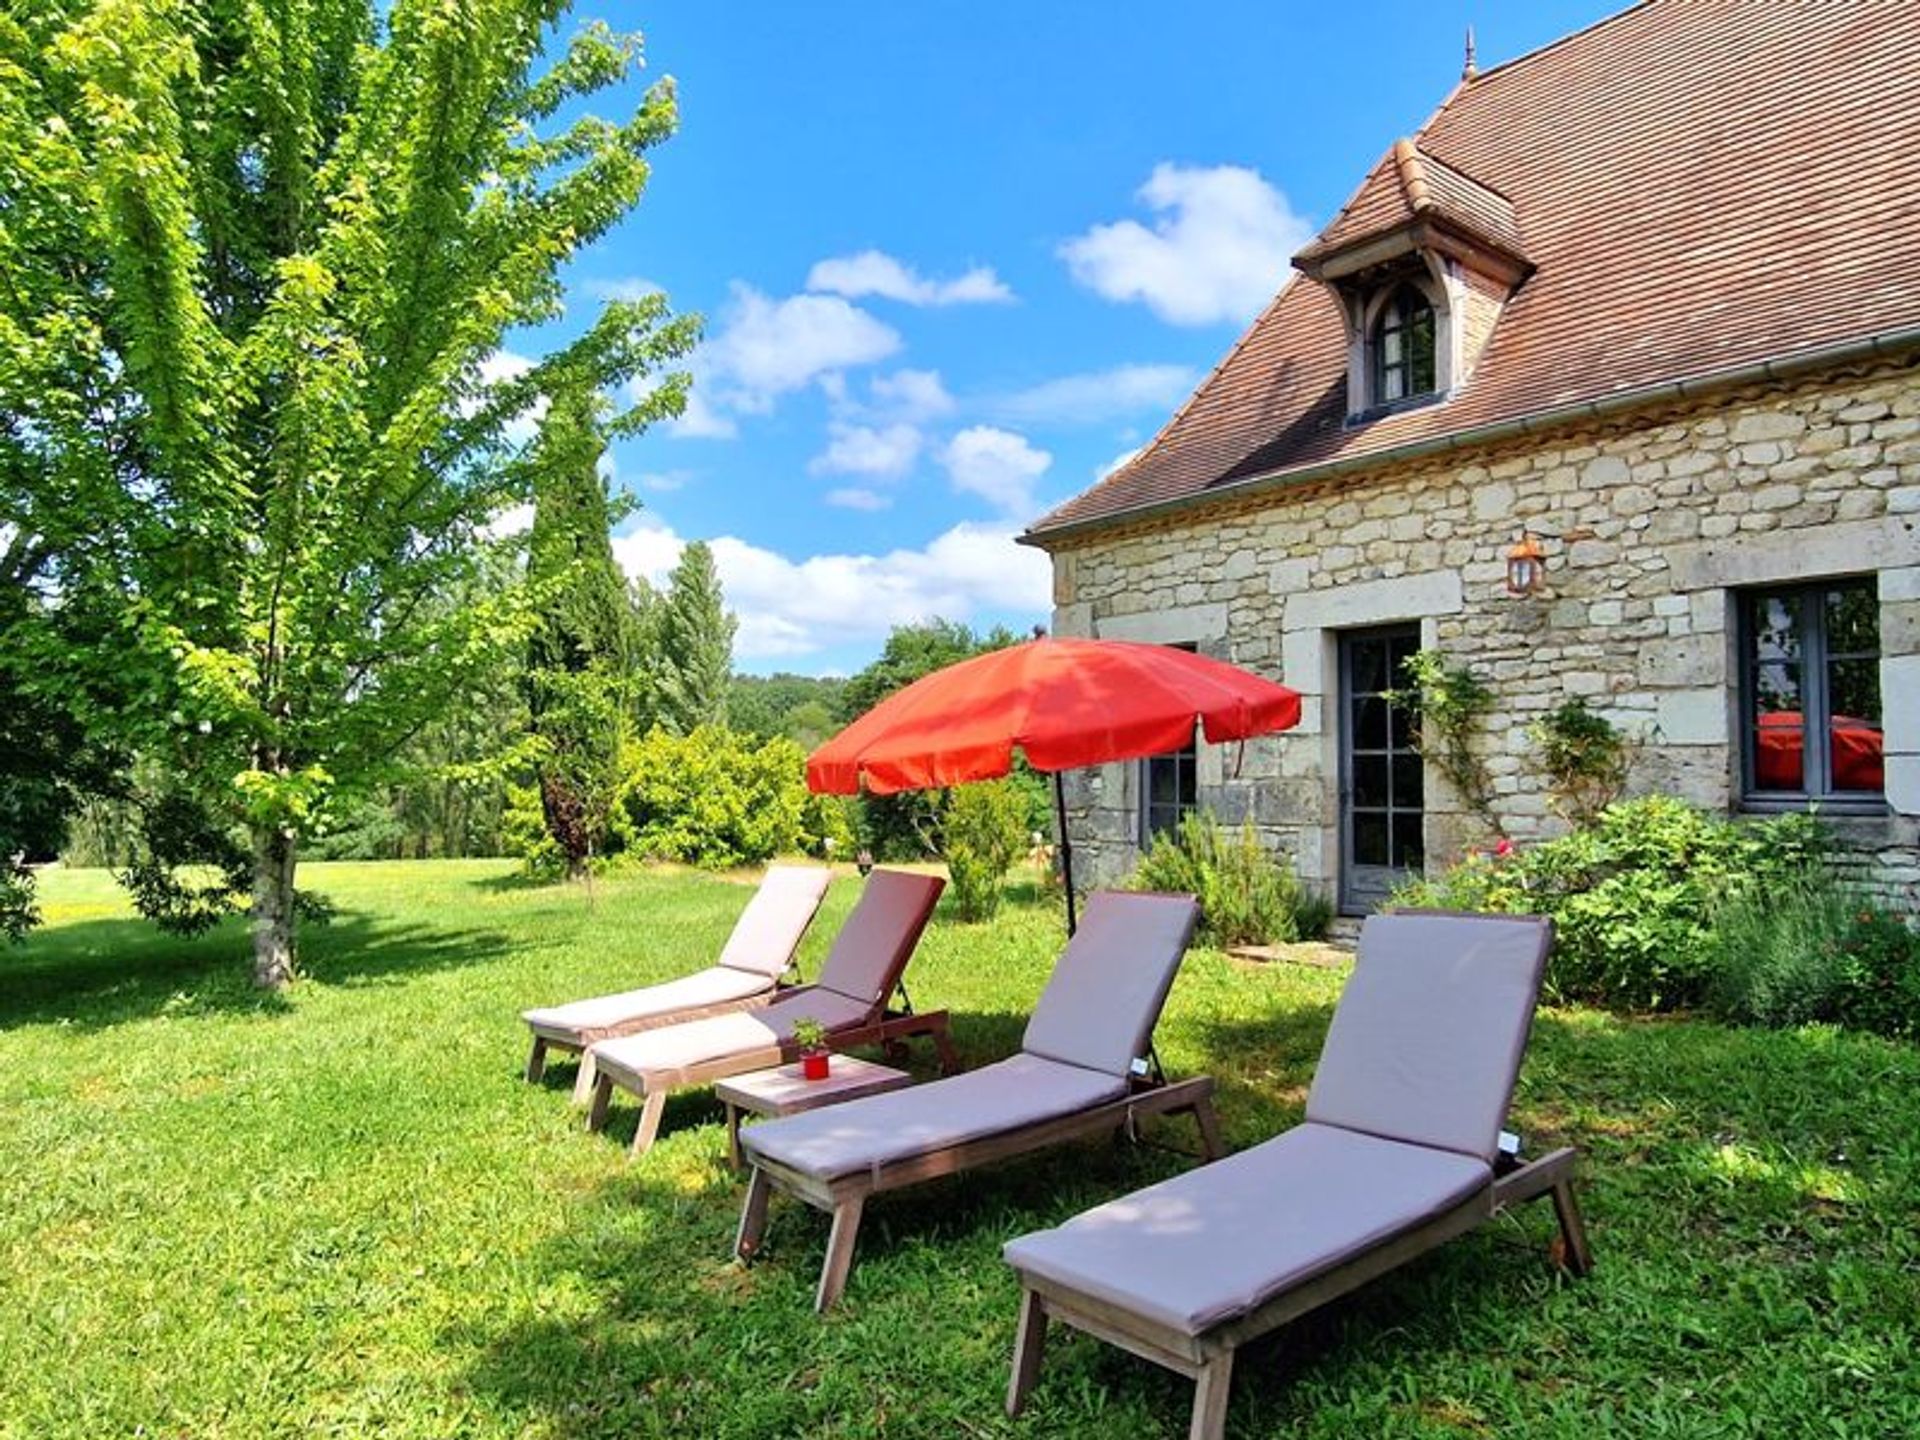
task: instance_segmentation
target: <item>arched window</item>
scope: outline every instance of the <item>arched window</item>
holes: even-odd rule
[[[1384,404],[1436,391],[1436,331],[1434,310],[1426,297],[1415,285],[1404,283],[1397,287],[1377,314],[1372,347],[1375,404]]]

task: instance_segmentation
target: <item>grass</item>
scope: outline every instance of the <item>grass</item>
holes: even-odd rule
[[[567,1102],[568,1065],[538,1088],[522,1083],[519,1008],[673,974],[713,954],[744,894],[717,878],[649,873],[600,882],[596,896],[522,884],[500,863],[308,866],[302,878],[340,903],[339,921],[306,937],[307,979],[283,1001],[250,992],[238,927],[182,944],[130,920],[104,875],[53,873],[42,888],[49,924],[24,950],[0,954],[0,1438],[124,1436],[1062,1436],[1178,1433],[1186,1419],[1185,1385],[1103,1345],[1056,1341],[1032,1410],[1016,1425],[999,1412],[1017,1292],[999,1245],[1190,1163],[1161,1149],[1095,1143],[873,1203],[843,1311],[822,1323],[809,1310],[826,1228],[811,1212],[777,1205],[766,1260],[743,1272],[727,1260],[741,1186],[724,1165],[717,1107],[701,1096],[674,1102],[657,1150],[629,1166],[630,1106],[607,1136],[588,1136]],[[1241,1359],[1231,1433],[1311,1436],[1914,1436],[1920,1423],[1920,1050],[1818,1028],[1772,1033],[1570,1011],[1542,1014],[1514,1119],[1537,1144],[1569,1139],[1589,1149],[1588,1211],[1600,1270],[1568,1283],[1546,1264],[1546,1209],[1480,1232],[1280,1333]],[[1159,1037],[1170,1070],[1219,1075],[1230,1142],[1249,1145],[1296,1119],[1341,975],[1196,952],[1185,966]],[[1008,1053],[1061,939],[1055,910],[1029,900],[984,927],[937,920],[910,976],[920,1004],[951,1006],[969,1060]],[[808,945],[812,963],[854,895],[841,881]]]

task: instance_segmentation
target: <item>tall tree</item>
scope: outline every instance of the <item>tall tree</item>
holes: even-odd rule
[[[525,585],[510,586],[467,608],[431,603],[474,573],[491,519],[532,497],[534,472],[511,426],[539,397],[589,389],[632,395],[628,381],[690,349],[697,326],[668,316],[662,297],[609,302],[575,339],[528,363],[503,356],[503,337],[558,317],[561,264],[628,214],[645,190],[648,152],[676,123],[671,83],[651,87],[623,119],[582,113],[583,101],[635,73],[640,41],[591,24],[546,58],[565,0],[277,0],[38,0],[0,15],[0,478],[25,561],[53,612],[85,606],[112,619],[107,644],[72,646],[56,626],[18,626],[4,638],[33,654],[33,686],[174,778],[217,825],[243,827],[248,841],[256,981],[278,987],[294,974],[294,874],[301,841],[333,803],[367,784],[501,652],[524,646],[533,623]],[[605,422],[608,435],[631,433],[684,403],[685,377],[674,376]],[[92,703],[104,670],[128,703]]]
[[[546,828],[565,857],[569,878],[580,878],[601,846],[618,790],[622,741],[630,731],[639,660],[636,611],[611,546],[611,528],[628,507],[613,500],[598,467],[605,448],[596,413],[600,402],[591,392],[564,392],[554,398],[542,422],[537,455],[539,478],[527,569],[539,596],[540,617],[529,643],[526,686],[532,729],[538,742],[538,782]]]
[[[670,578],[667,594],[658,602],[655,638],[658,659],[657,696],[659,722],[675,733],[685,735],[702,724],[726,724],[736,618],[725,610],[722,592],[710,547],[704,541],[687,544]]]

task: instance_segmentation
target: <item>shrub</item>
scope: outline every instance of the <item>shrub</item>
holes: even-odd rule
[[[955,787],[946,809],[943,830],[946,855],[956,907],[961,919],[971,921],[989,918],[999,910],[1004,875],[1026,848],[1028,829],[1028,804],[1024,792],[1009,779]]]
[[[1201,905],[1201,938],[1216,946],[1281,943],[1323,936],[1333,911],[1326,899],[1309,891],[1295,875],[1264,848],[1250,822],[1230,834],[1210,812],[1198,811],[1185,815],[1174,831],[1159,834],[1128,883],[1132,889],[1193,893]]]
[[[1555,811],[1577,827],[1587,825],[1621,797],[1638,746],[1607,719],[1590,708],[1583,697],[1574,697],[1529,724],[1528,735],[1540,754]]]
[[[1815,873],[1799,883],[1769,892],[1748,891],[1717,908],[1708,947],[1710,970],[1706,999],[1710,1008],[1723,1019],[1775,1027],[1836,1019],[1845,979],[1840,943],[1852,924],[1855,904],[1838,886]]]
[[[682,737],[657,728],[628,748],[620,808],[620,828],[628,850],[638,855],[718,868],[759,862],[800,848],[808,796],[804,781],[804,754],[794,742],[780,737],[758,744],[721,727],[701,726]]]
[[[1392,903],[1405,906],[1551,915],[1558,935],[1546,978],[1549,995],[1632,1009],[1669,1009],[1699,1002],[1711,972],[1714,911],[1723,902],[1804,882],[1824,851],[1824,831],[1806,815],[1788,815],[1757,822],[1731,822],[1667,796],[1649,796],[1609,806],[1589,828],[1505,855],[1475,857],[1434,880],[1416,880],[1396,891]]]
[[[1920,1038],[1920,936],[1898,917],[1864,903],[1853,910],[1851,922],[1839,942],[1842,984],[1838,996],[1837,1017],[1842,1024],[1895,1037]]]

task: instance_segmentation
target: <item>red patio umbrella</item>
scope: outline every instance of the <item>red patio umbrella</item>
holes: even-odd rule
[[[1179,749],[1192,742],[1196,723],[1211,744],[1239,740],[1292,727],[1300,719],[1300,696],[1290,689],[1218,660],[1165,646],[1129,642],[1042,638],[981,655],[934,672],[890,696],[812,753],[807,764],[807,784],[815,793],[884,794],[1004,777],[1011,771],[1016,748],[1034,769],[1054,774],[1070,933],[1076,923],[1061,771],[1077,767],[1142,758]]]

